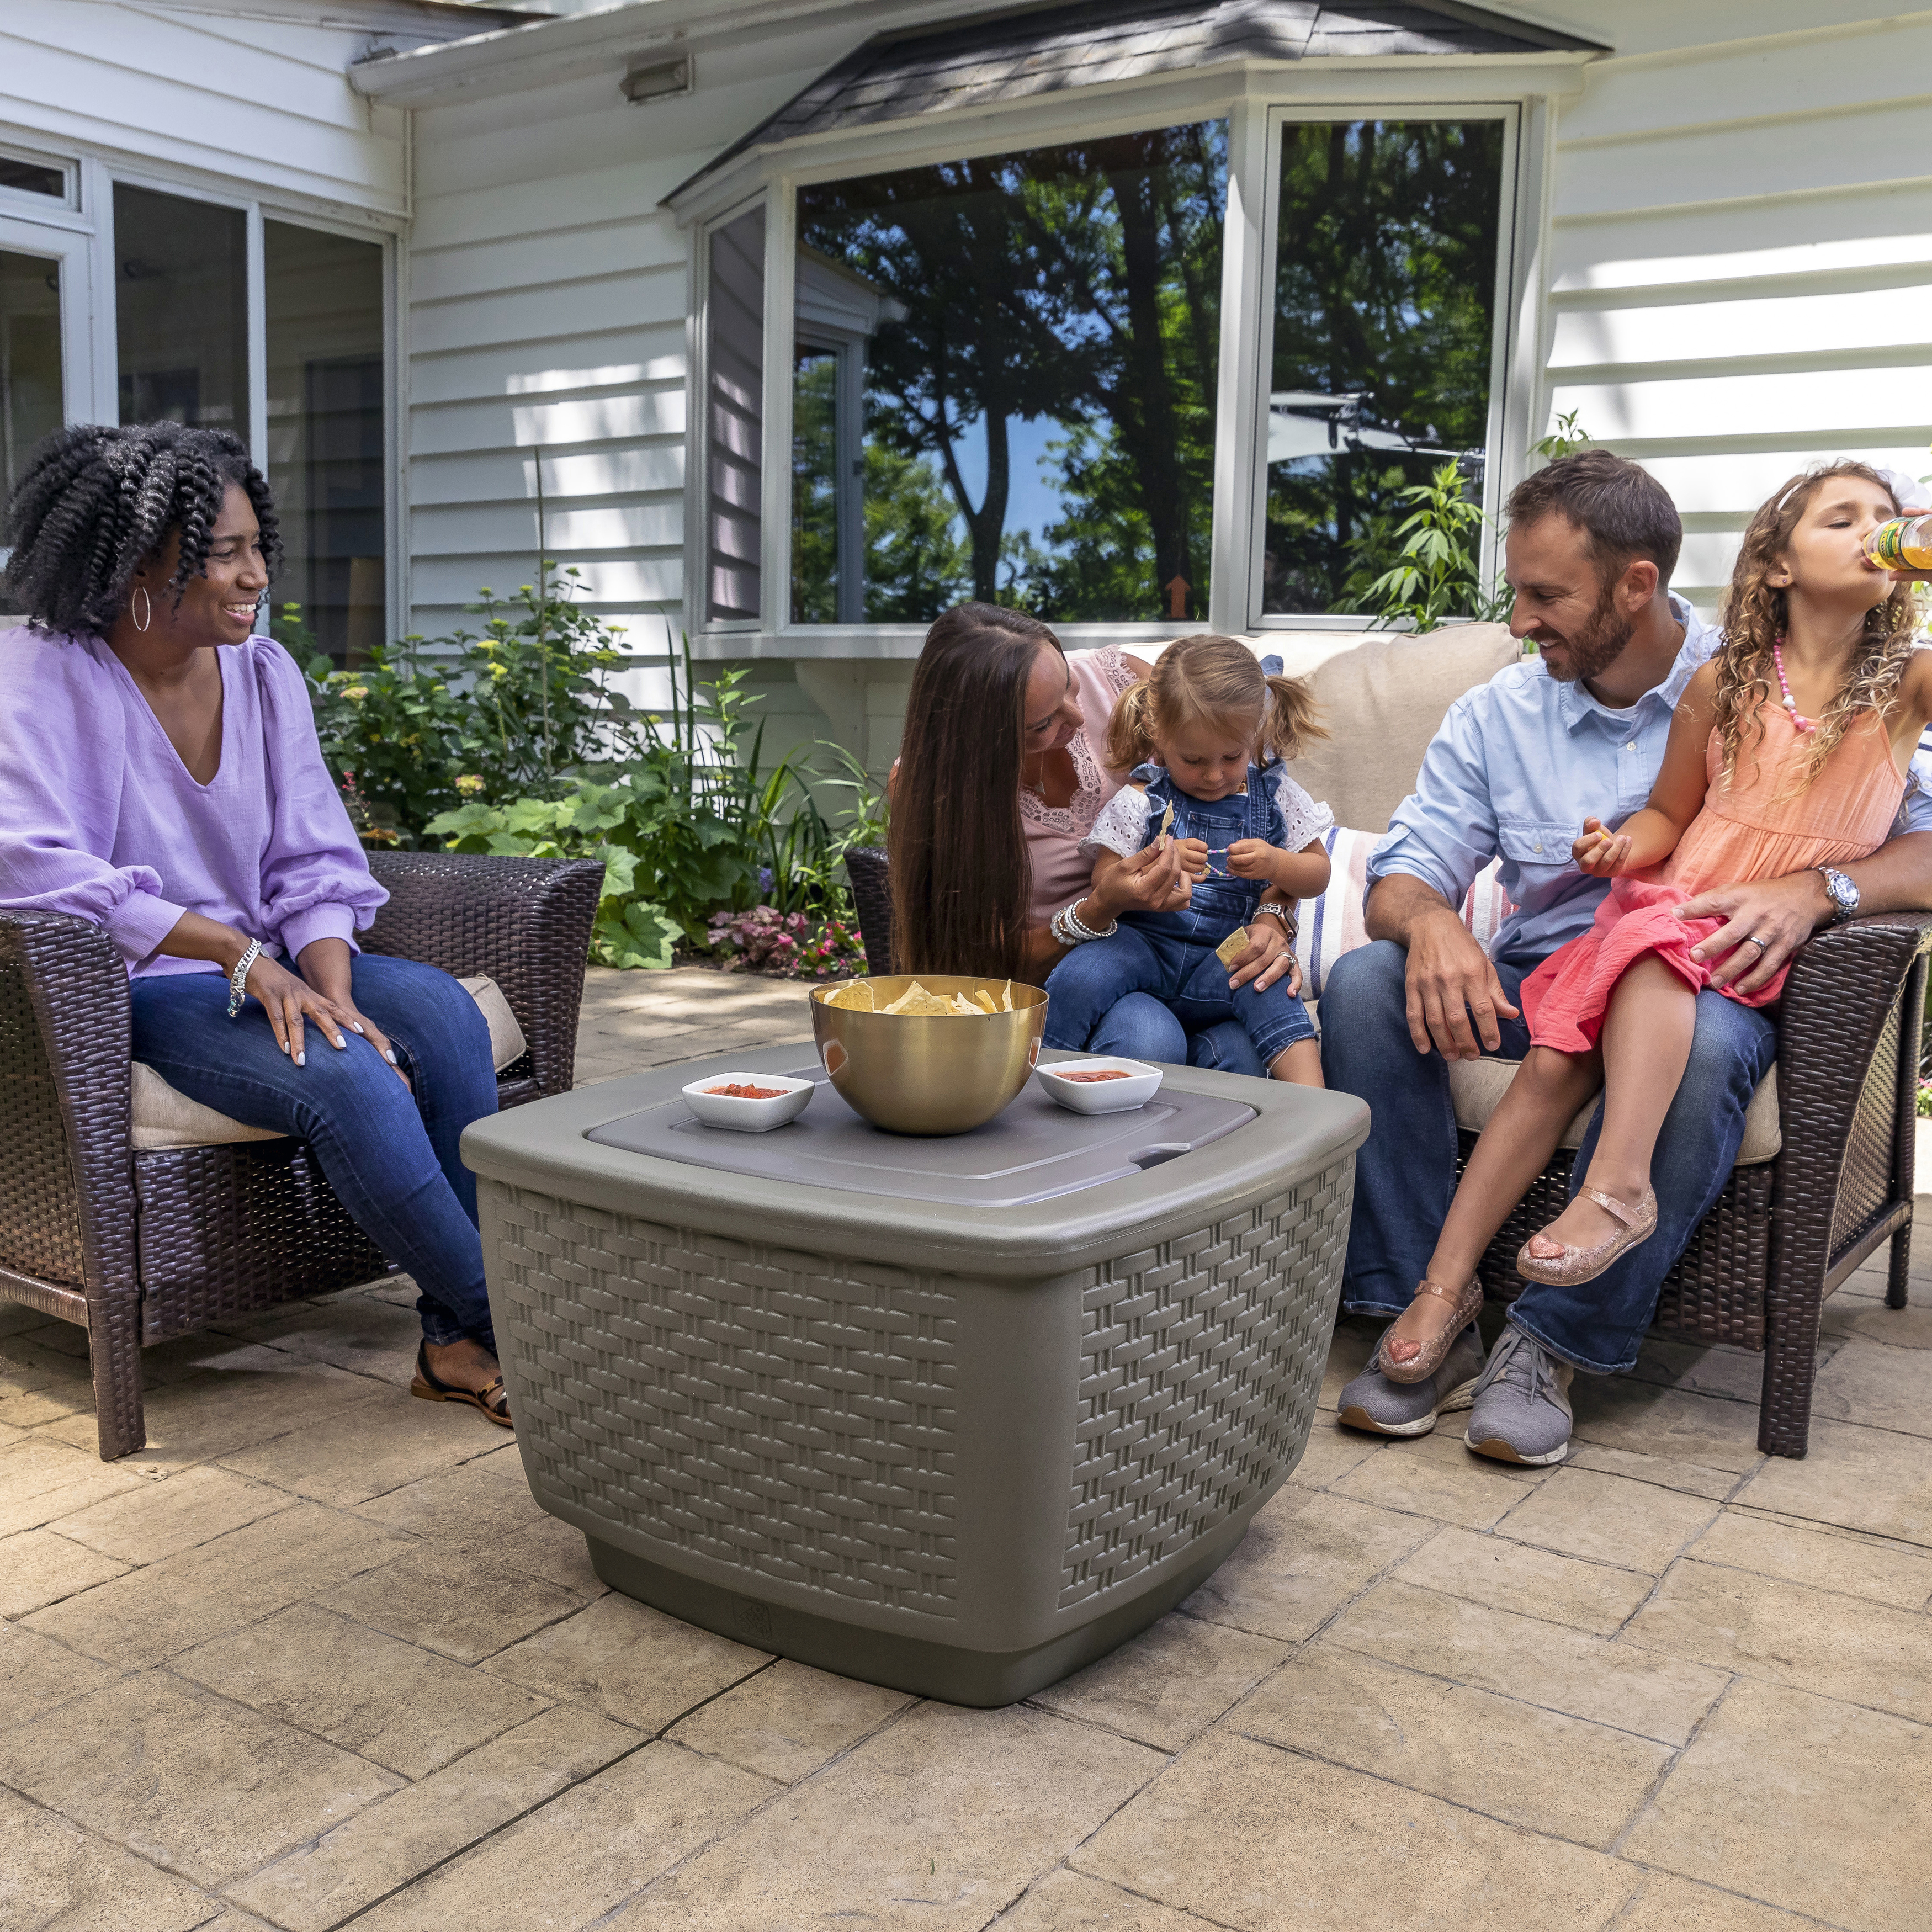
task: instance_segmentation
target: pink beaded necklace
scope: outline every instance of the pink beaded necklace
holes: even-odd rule
[[[1777,676],[1782,694],[1782,704],[1789,713],[1794,728],[1802,733],[1816,729],[1817,722],[1800,714],[1786,677],[1782,657],[1782,646],[1785,640],[1781,634],[1774,640],[1773,654]]]

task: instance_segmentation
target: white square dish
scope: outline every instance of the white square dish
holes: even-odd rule
[[[1096,1055],[1036,1066],[1034,1078],[1040,1089],[1060,1106],[1076,1112],[1094,1115],[1127,1111],[1144,1105],[1159,1090],[1163,1076],[1160,1067],[1129,1058]],[[1097,1082],[1082,1082],[1064,1077],[1071,1073],[1090,1073],[1115,1070],[1128,1077]]]
[[[692,1113],[704,1125],[740,1132],[764,1132],[790,1122],[808,1106],[817,1084],[810,1078],[782,1075],[734,1071],[714,1074],[682,1088],[681,1093]],[[718,1093],[712,1090],[730,1084],[744,1084],[783,1090],[770,1098],[754,1099]]]

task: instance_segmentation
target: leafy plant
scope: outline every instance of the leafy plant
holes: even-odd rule
[[[1494,602],[1480,588],[1479,556],[1484,516],[1480,505],[1468,499],[1461,470],[1453,459],[1438,466],[1428,482],[1400,490],[1397,500],[1415,506],[1389,535],[1399,546],[1396,563],[1367,584],[1356,608],[1372,609],[1378,628],[1406,626],[1420,634],[1436,630],[1446,616],[1486,614]],[[1365,535],[1376,530],[1372,519]]]
[[[828,978],[864,974],[867,967],[862,943],[851,922],[837,916],[816,922],[802,912],[782,913],[769,904],[760,904],[748,911],[718,914],[710,922],[709,937],[713,951],[723,956],[723,970],[733,970],[740,964],[783,976]]]
[[[842,746],[819,740],[802,761],[782,761],[761,788],[758,802],[763,889],[776,908],[785,914],[808,909],[850,919],[853,910],[842,866],[847,853],[884,842],[885,795],[860,762]],[[846,794],[847,808],[834,819],[826,815],[820,794]],[[828,774],[818,767],[828,760],[833,768]]]
[[[1592,438],[1577,427],[1580,411],[1574,410],[1558,415],[1553,430],[1531,446],[1532,452],[1552,461],[1592,446]]]

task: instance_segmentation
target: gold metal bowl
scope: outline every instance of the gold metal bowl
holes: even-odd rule
[[[815,1044],[836,1091],[860,1115],[883,1130],[910,1135],[938,1136],[964,1132],[995,1117],[1020,1093],[1039,1057],[1048,997],[1043,989],[1015,982],[1011,988],[1015,1010],[979,1017],[910,1017],[828,1006],[825,1000],[837,987],[814,988],[810,996]],[[965,976],[922,974],[919,982],[934,994],[966,994],[985,988],[998,1003],[1005,982]],[[880,975],[868,980],[879,1006],[894,1000],[912,984],[914,975]]]

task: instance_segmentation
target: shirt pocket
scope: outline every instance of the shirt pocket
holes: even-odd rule
[[[1514,870],[1522,883],[1510,896],[1521,904],[1538,884],[1546,884],[1558,875],[1575,873],[1570,848],[1580,830],[1580,823],[1556,824],[1509,819],[1498,823],[1498,843],[1506,872]]]

